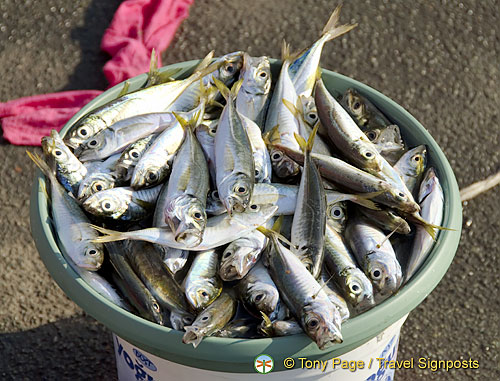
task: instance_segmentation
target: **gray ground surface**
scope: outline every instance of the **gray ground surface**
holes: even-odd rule
[[[340,40],[325,46],[323,66],[354,78],[381,91],[409,110],[430,131],[451,162],[461,188],[499,170],[500,41],[498,17],[500,6],[498,1],[364,1],[345,1],[341,19],[359,22],[360,26]],[[114,379],[115,373],[111,336],[108,330],[88,316],[63,294],[44,268],[31,239],[29,223],[29,192],[35,169],[24,153],[25,149],[4,143],[0,143],[0,379]],[[499,310],[498,253],[500,198],[498,188],[473,200],[464,208],[464,220],[472,223],[464,227],[460,247],[448,272],[437,288],[409,317],[402,330],[399,359],[425,357],[442,360],[471,359],[479,360],[479,370],[430,371],[417,369],[396,371],[398,380],[499,379]],[[107,57],[98,51],[100,39],[120,1],[85,1],[53,0],[27,1],[1,0],[0,5],[0,102],[35,94],[72,89],[103,89],[106,85],[101,69]],[[213,48],[218,54],[245,49],[254,55],[279,56],[281,39],[285,37],[296,48],[305,47],[315,39],[336,1],[240,1],[195,1],[189,16],[178,31],[175,40],[163,55],[165,64],[202,57]]]

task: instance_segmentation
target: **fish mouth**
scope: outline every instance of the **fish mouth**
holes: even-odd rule
[[[201,233],[197,230],[193,229],[189,229],[178,233],[175,236],[175,241],[179,243],[181,243],[187,246],[188,247],[194,247],[198,246],[201,242],[202,241],[202,237]]]
[[[199,328],[194,326],[186,326],[185,328],[186,332],[183,337],[182,341],[186,344],[193,344],[194,348],[195,348],[199,345],[203,338],[203,335],[199,332]]]
[[[322,350],[327,348],[335,344],[339,344],[343,342],[342,336],[340,332],[333,324],[329,323],[328,325],[318,330],[315,341],[321,351]]]

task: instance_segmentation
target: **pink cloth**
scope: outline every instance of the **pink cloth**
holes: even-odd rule
[[[109,53],[112,57],[105,65],[103,70],[111,87],[129,78],[148,71],[151,52],[153,48],[159,53],[169,45],[179,25],[188,15],[188,9],[194,0],[126,0],[119,6],[110,26],[106,31],[101,42],[101,49]],[[31,96],[10,101],[0,104],[0,118],[4,138],[13,144],[22,145],[40,145],[41,137],[49,135],[51,129],[60,130],[68,120],[86,104],[103,92],[98,90],[76,90],[63,92]]]

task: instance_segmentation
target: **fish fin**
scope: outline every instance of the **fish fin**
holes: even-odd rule
[[[322,36],[326,36],[327,40],[328,41],[340,36],[348,32],[354,28],[359,24],[350,24],[338,25],[339,18],[342,5],[340,5],[335,8],[333,12],[322,31]]]
[[[183,69],[180,68],[170,68],[158,73],[158,84],[175,81],[176,80],[175,76]]]
[[[136,198],[134,198],[131,200],[141,207],[146,210],[150,210],[155,208],[156,203],[154,203],[143,200]]]
[[[281,58],[283,62],[287,60],[289,58],[290,54],[290,45],[283,39],[282,43],[281,54]]]
[[[272,227],[272,230],[277,233],[280,233],[283,223],[284,218],[283,215],[282,215],[277,218]]]
[[[231,93],[233,97],[233,98],[237,98],[236,97],[241,87],[243,82],[243,78],[240,79],[234,83],[231,89]]]
[[[119,98],[127,94],[128,91],[130,86],[130,82],[127,80],[126,80],[123,85],[122,89],[121,90],[117,97],[118,98]]]
[[[299,110],[298,107],[291,102],[284,98],[282,100],[283,103],[286,107],[293,115],[296,119],[302,118],[303,120],[302,114]],[[297,100],[300,102],[300,99]]]
[[[92,240],[91,241],[91,242],[96,243],[101,243],[117,241],[124,240],[129,238],[128,232],[121,232],[108,229],[96,225],[90,224],[89,225],[90,227],[99,232],[107,235],[101,236],[100,236]]]
[[[272,335],[272,322],[270,319],[264,312],[260,311],[262,316],[263,321],[262,322],[260,327],[260,331],[266,336],[271,337]]]
[[[275,229],[281,229],[282,221],[283,221],[282,214],[275,222],[273,225],[272,229],[268,229],[263,226],[260,226],[255,229],[270,238],[276,239],[281,241],[285,243],[291,247],[293,247],[292,243],[279,233],[280,232],[273,229],[277,228]]]
[[[411,221],[418,225],[423,227],[426,232],[431,236],[434,241],[436,240],[436,233],[435,229],[440,230],[455,231],[455,229],[448,228],[438,225],[432,224],[425,220],[418,214],[413,214],[409,216]]]
[[[189,128],[190,124],[190,123],[179,114],[176,112],[172,112],[172,113],[183,129],[187,130]]]
[[[55,180],[55,177],[52,171],[49,166],[37,153],[33,153],[29,151],[26,151],[26,152],[30,159],[34,162],[44,175],[53,181]]]
[[[271,147],[275,144],[281,142],[281,136],[279,132],[279,126],[278,124],[275,126],[270,130],[263,134],[262,138],[267,147]]]
[[[226,102],[229,98],[231,93],[227,86],[221,81],[214,77],[213,79],[214,83],[221,94],[226,100]]]
[[[369,209],[376,210],[381,210],[375,202],[371,201],[371,199],[380,195],[380,194],[385,193],[382,191],[378,191],[380,192],[373,192],[357,194],[353,194],[348,200],[359,205]]]
[[[307,143],[303,137],[298,134],[294,132],[294,136],[302,151],[305,152],[306,152],[307,148]]]
[[[46,184],[40,177],[39,180],[39,186],[41,190],[44,194],[48,202],[49,206],[51,205],[52,201],[49,195],[47,189]]]
[[[201,71],[208,67],[214,56],[214,50],[212,50],[204,57],[196,67],[194,71],[196,72]]]

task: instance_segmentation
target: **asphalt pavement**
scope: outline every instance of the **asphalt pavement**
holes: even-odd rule
[[[498,1],[395,1],[359,0],[345,2],[341,18],[344,22],[359,22],[359,27],[325,47],[321,66],[351,77],[379,90],[403,106],[423,124],[442,148],[454,169],[460,188],[500,171],[499,113],[500,97],[500,30]],[[35,170],[25,153],[26,147],[13,146],[0,139],[0,378],[7,380],[115,379],[116,375],[111,333],[68,299],[51,278],[41,261],[31,238],[29,222],[29,194]],[[500,193],[497,188],[464,204],[464,223],[461,241],[454,261],[442,281],[423,303],[410,314],[402,329],[398,359],[425,358],[439,360],[478,360],[480,368],[431,371],[417,368],[396,371],[396,380],[425,380],[500,379],[499,349],[500,345],[499,269]],[[22,0],[1,0],[0,8],[0,103],[23,96],[75,89],[105,89],[106,82],[101,70],[107,58],[99,49],[100,40],[120,1]],[[295,49],[304,48],[315,40],[337,2],[322,0],[285,1],[195,0],[188,19],[181,25],[173,42],[163,54],[164,64],[200,58],[214,48],[217,55],[243,49],[253,55],[280,56],[281,39],[285,38]]]

